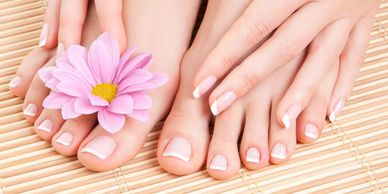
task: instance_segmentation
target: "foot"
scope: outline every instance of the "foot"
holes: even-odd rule
[[[237,173],[241,166],[241,161],[247,169],[255,170],[267,165],[268,163],[279,164],[289,159],[294,151],[297,140],[304,143],[313,142],[318,136],[323,126],[329,101],[334,83],[336,79],[336,69],[333,69],[309,105],[298,118],[296,123],[291,124],[290,128],[286,129],[279,125],[277,119],[275,111],[280,100],[288,88],[304,58],[303,54],[270,76],[241,99],[232,104],[228,109],[217,116],[215,120],[214,131],[211,139],[209,132],[209,123],[211,119],[207,96],[203,96],[199,100],[195,100],[191,90],[194,77],[202,61],[210,50],[217,42],[220,36],[234,20],[247,5],[240,1],[233,4],[220,2],[209,2],[208,10],[200,29],[193,44],[183,59],[181,70],[180,83],[173,107],[163,127],[158,146],[158,160],[161,166],[170,173],[181,175],[187,174],[197,171],[205,164],[208,171],[211,176],[218,179],[230,178]],[[226,15],[221,13],[227,13],[229,22],[220,18]],[[241,141],[239,145],[238,141],[241,134]],[[237,10],[232,14],[230,10]],[[225,104],[229,98],[225,98]],[[223,106],[220,101],[219,106]],[[216,15],[211,13],[220,13]]]
[[[169,110],[177,88],[179,72],[179,64],[183,55],[187,48],[191,37],[191,32],[196,16],[198,2],[184,2],[168,6],[161,2],[149,4],[145,2],[125,1],[124,6],[125,24],[128,40],[127,45],[133,46],[138,45],[143,50],[155,53],[155,59],[150,71],[166,73],[169,77],[169,82],[162,87],[150,93],[153,103],[149,121],[144,123],[128,118],[123,129],[119,133],[111,134],[107,132],[97,124],[95,115],[84,115],[72,120],[63,121],[59,111],[42,108],[42,103],[49,91],[35,73],[43,66],[54,65],[56,51],[45,51],[38,48],[31,52],[23,61],[15,77],[10,83],[11,91],[21,97],[25,97],[25,102],[23,108],[26,118],[30,121],[35,123],[35,132],[43,139],[50,141],[57,152],[66,156],[77,155],[81,163],[86,167],[93,170],[101,171],[114,168],[126,162],[135,156],[143,146],[149,132],[158,121],[165,117]],[[84,28],[82,44],[88,46],[101,32],[97,27],[95,8],[91,6]]]

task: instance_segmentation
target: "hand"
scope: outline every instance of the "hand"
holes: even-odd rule
[[[242,96],[264,78],[280,67],[288,63],[304,49],[308,47],[308,55],[290,87],[280,103],[278,110],[278,119],[286,128],[307,104],[313,93],[339,59],[340,63],[340,75],[337,81],[337,85],[332,96],[330,112],[335,111],[336,101],[348,96],[352,88],[352,83],[358,70],[358,66],[362,61],[375,11],[379,2],[378,0],[356,0],[352,1],[340,0],[287,0],[283,1],[253,0],[243,13],[226,32],[212,51],[208,55],[194,81],[195,88],[193,94],[196,99],[210,90],[217,82],[219,83],[211,93],[209,100],[213,114],[218,114],[228,107],[224,105],[222,110],[218,109],[217,104],[226,99],[229,105],[236,99]],[[271,33],[273,33],[269,39],[265,40]],[[261,46],[256,49],[257,45]]]
[[[40,38],[39,46],[48,49],[55,47],[58,42],[58,51],[62,50],[71,44],[80,44],[82,35],[84,22],[87,14],[89,0],[48,0],[47,10],[45,14],[44,22]],[[126,39],[122,13],[122,1],[116,0],[112,1],[106,0],[96,0],[95,5],[99,24],[103,32],[109,32],[118,42],[122,52],[126,46]]]

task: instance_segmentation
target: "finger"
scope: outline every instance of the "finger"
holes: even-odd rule
[[[112,35],[115,40],[117,40],[121,51],[125,50],[126,44],[126,40],[125,31],[123,23],[122,6],[122,1],[100,0],[96,1],[95,2],[96,10],[100,26],[103,32],[108,32]]]
[[[60,8],[61,0],[48,0],[44,19],[44,23],[41,31],[39,43],[39,47],[45,48],[48,49],[52,48],[57,45],[58,32],[59,20]]]
[[[80,44],[83,26],[87,12],[88,0],[64,0],[61,4],[60,14],[59,35],[58,40],[59,44],[61,44],[66,48],[71,44]]]
[[[309,47],[308,54],[301,68],[293,81],[293,82],[282,99],[279,103],[277,111],[277,117],[279,122],[284,128],[289,128],[296,119],[301,111],[309,104],[311,98],[332,69],[335,64],[338,63],[339,57],[345,45],[354,22],[350,19],[342,19],[337,21],[336,21],[325,28],[314,40]]]
[[[237,98],[242,96],[259,82],[281,66],[289,62],[303,50],[330,21],[333,13],[335,10],[328,7],[324,4],[312,4],[312,3],[301,8],[283,24],[278,29],[270,39],[268,40],[257,50],[244,60],[240,65],[233,69],[221,83],[214,90],[211,94],[209,100],[212,105],[220,100],[224,100],[228,98],[227,103],[222,103],[223,105],[218,112],[220,112],[227,107],[225,104],[229,104]],[[309,21],[305,19],[309,17]]]
[[[369,16],[359,20],[352,30],[350,34],[349,39],[340,57],[340,67],[339,74],[330,102],[328,109],[329,117],[330,121],[333,122],[340,112],[346,100],[350,95],[352,91],[353,85],[355,80],[361,64],[364,60],[365,52],[367,48],[371,30],[374,19],[374,15]]]
[[[244,12],[225,33],[218,43],[205,60],[195,79],[194,84],[199,89],[199,94],[201,95],[207,92],[212,86],[198,87],[202,85],[215,85],[215,80],[220,78],[234,66],[245,54],[251,50],[258,44],[277,27],[290,15],[303,4],[309,0],[301,0],[297,1],[293,0],[275,1],[262,1],[256,0],[251,2],[247,9]],[[206,81],[210,79],[211,81]]]

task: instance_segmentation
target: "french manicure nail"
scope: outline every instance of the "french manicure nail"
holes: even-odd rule
[[[211,111],[214,116],[218,115],[219,113],[223,111],[234,102],[236,98],[236,94],[234,92],[230,91],[226,92],[214,101],[211,106]]]
[[[246,160],[247,162],[258,163],[260,162],[260,153],[258,149],[253,147],[252,147],[248,149],[246,153]]]
[[[15,76],[9,83],[9,87],[11,88],[15,88],[16,87],[22,82],[22,78],[19,76]]]
[[[213,170],[220,170],[225,171],[227,168],[227,161],[225,157],[219,154],[218,154],[214,156],[212,160],[209,168]]]
[[[283,116],[282,121],[283,124],[285,128],[289,128],[290,127],[292,122],[295,121],[298,116],[302,110],[302,108],[301,104],[297,103],[298,104],[293,104],[288,110],[286,114]]]
[[[46,23],[44,23],[42,28],[40,36],[39,47],[42,47],[46,45],[47,43],[48,36],[49,30],[49,25]]]
[[[273,147],[271,152],[271,156],[275,158],[281,159],[285,159],[286,157],[286,149],[285,145],[278,143],[276,143]]]
[[[37,110],[38,110],[36,105],[32,103],[29,103],[24,110],[23,113],[28,116],[32,116],[32,117],[36,115],[37,114]]]
[[[337,116],[338,116],[342,109],[345,103],[345,100],[344,99],[340,99],[335,105],[333,110],[330,114],[329,119],[331,122],[334,122]]]
[[[85,153],[89,153],[94,155],[99,158],[103,160],[107,158],[113,153],[116,148],[117,145],[116,141],[109,137],[105,136],[97,136],[88,143],[81,151],[81,152]]]
[[[60,42],[60,44],[59,42],[57,46],[56,57],[60,57],[60,56],[64,50],[64,46],[63,43]]]
[[[56,142],[57,142],[63,145],[68,146],[70,145],[73,139],[73,135],[72,134],[68,132],[65,132],[61,134],[56,140]]]
[[[305,126],[305,135],[310,138],[315,139],[318,137],[318,129],[315,125],[308,123]]]
[[[182,160],[186,162],[190,160],[191,156],[191,146],[190,142],[189,142],[183,138],[179,137],[175,137],[168,142],[168,144],[163,153],[163,156],[166,157],[168,156],[177,158]]]
[[[47,119],[43,121],[37,128],[37,129],[48,132],[51,132],[53,128],[53,124],[51,120]]]
[[[217,80],[218,79],[214,76],[210,76],[208,77],[202,81],[200,83],[194,90],[193,93],[193,97],[196,99],[200,98],[200,97],[204,94],[210,89],[213,87]]]

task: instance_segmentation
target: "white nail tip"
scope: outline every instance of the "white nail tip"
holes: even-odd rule
[[[199,99],[200,98],[200,94],[199,87],[196,87],[192,94],[194,95],[192,96],[196,99]]]
[[[24,114],[28,116],[32,116],[32,117],[36,115],[37,110],[36,106],[32,104],[28,104],[26,108],[23,112]]]
[[[163,155],[164,157],[171,156],[169,157],[174,157],[182,160],[186,162],[187,162],[191,159],[183,155],[176,152],[164,152]]]
[[[282,144],[275,144],[273,148],[272,147],[271,155],[272,157],[280,159],[285,159],[286,157],[286,147]]]
[[[47,38],[46,37],[44,38],[43,39],[39,41],[39,47],[44,47],[45,46],[47,42]]]
[[[214,101],[211,106],[211,111],[214,116],[218,115],[219,113],[218,108],[217,101]]]
[[[14,88],[20,84],[21,82],[22,81],[20,76],[17,76],[13,78],[9,83],[9,87]]]
[[[73,139],[73,135],[72,134],[68,132],[65,132],[59,136],[56,140],[56,142],[57,142],[63,145],[68,146],[70,145]]]
[[[329,120],[332,122],[334,122],[336,118],[336,114],[333,110],[333,113],[332,111],[329,117]]]
[[[246,160],[247,162],[258,163],[260,162],[259,159],[256,158],[246,157]]]
[[[306,136],[311,138],[314,139],[315,139],[319,136],[317,134],[309,132],[306,131],[305,134]]]
[[[52,125],[51,121],[47,120],[45,120],[36,128],[43,131],[50,132],[52,131]]]
[[[209,168],[213,170],[220,170],[224,171],[228,168],[225,166],[220,166],[214,165],[210,165],[210,167]]]
[[[81,150],[82,153],[86,153],[84,152],[92,154],[103,160],[107,158],[108,156],[93,149],[89,148],[85,148]]]
[[[282,119],[282,121],[285,127],[288,128],[290,127],[290,119],[288,115],[286,114],[285,114]]]

